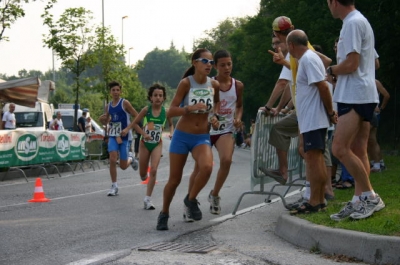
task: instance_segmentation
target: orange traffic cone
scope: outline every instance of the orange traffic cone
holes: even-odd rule
[[[147,177],[143,182],[142,180],[141,184],[148,184],[148,182],[149,180],[151,167],[149,166],[148,165],[147,173]],[[157,180],[156,183],[158,183]]]
[[[28,202],[48,202],[51,200],[47,198],[46,198],[43,190],[41,178],[36,178],[35,188],[34,191],[33,197],[30,201],[29,199]]]

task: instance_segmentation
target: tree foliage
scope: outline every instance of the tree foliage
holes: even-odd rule
[[[169,50],[161,50],[157,48],[147,54],[143,60],[139,62],[137,66],[139,78],[142,83],[144,87],[149,87],[155,82],[161,82],[165,83],[168,87],[176,88],[184,72],[190,65],[190,64],[187,58],[187,53],[183,51],[181,52],[176,49],[172,42]]]
[[[227,21],[222,22],[218,27],[206,32],[207,37],[198,41],[194,48],[203,47],[207,48],[214,52],[219,49],[227,49],[232,53],[234,67],[232,75],[244,82],[245,87],[244,94],[244,113],[243,118],[247,122],[256,115],[257,109],[265,104],[270,95],[282,67],[273,63],[272,58],[267,52],[271,48],[272,22],[274,18],[284,15],[290,17],[295,27],[306,32],[312,44],[318,44],[322,46],[325,54],[332,58],[335,64],[335,55],[332,48],[335,40],[339,35],[342,23],[339,19],[334,19],[330,13],[326,1],[288,0],[260,0],[260,12],[255,16],[250,18],[246,21],[227,30],[228,25],[236,25]],[[376,43],[376,49],[380,55],[381,67],[377,72],[377,79],[381,80],[392,96],[386,109],[390,113],[398,113],[396,106],[400,103],[400,99],[395,94],[400,81],[395,74],[399,71],[399,56],[390,56],[396,49],[396,45],[400,39],[400,32],[398,23],[400,14],[400,2],[385,0],[381,1],[369,0],[357,1],[356,6],[369,20],[374,30]],[[382,122],[380,126],[388,134],[381,136],[380,140],[398,142],[399,128],[398,124],[400,119],[393,120],[391,116],[382,115]]]
[[[248,123],[256,114],[259,107],[264,105],[268,99],[278,77],[282,67],[272,62],[272,58],[268,51],[271,47],[271,38],[272,32],[271,25],[274,18],[284,15],[290,17],[295,27],[306,32],[312,44],[320,44],[325,54],[332,58],[335,65],[335,55],[332,48],[334,41],[339,35],[342,24],[341,20],[333,18],[325,1],[291,0],[261,0],[258,14],[254,16],[245,18],[229,18],[222,22],[216,27],[206,31],[206,37],[196,40],[192,51],[187,52],[183,49],[179,52],[171,42],[170,50],[161,50],[157,48],[148,53],[144,59],[138,63],[134,69],[125,66],[124,55],[120,50],[119,46],[108,32],[102,32],[103,36],[100,40],[98,30],[95,43],[87,55],[94,54],[96,64],[81,75],[88,81],[85,88],[86,93],[100,93],[104,96],[106,92],[101,85],[102,81],[115,79],[122,82],[124,86],[123,92],[125,97],[132,101],[134,106],[138,110],[146,104],[146,91],[142,86],[147,88],[157,81],[167,88],[167,103],[173,96],[174,90],[179,82],[182,75],[189,65],[190,53],[197,48],[206,48],[213,52],[219,49],[227,49],[231,53],[234,65],[232,75],[244,83],[244,113],[243,120]],[[389,103],[382,115],[380,126],[380,131],[386,133],[378,134],[379,140],[397,149],[399,142],[399,129],[400,115],[399,111],[400,99],[397,95],[397,89],[400,85],[397,75],[400,69],[400,57],[391,55],[397,50],[397,45],[400,41],[400,25],[396,22],[400,20],[400,2],[388,0],[364,0],[355,2],[357,9],[363,13],[370,22],[374,30],[375,38],[375,46],[380,58],[381,67],[376,72],[377,79],[381,81],[391,95]],[[74,80],[73,72],[64,65],[57,73],[61,80],[57,82],[57,87],[62,87],[69,97],[72,92],[70,88]],[[24,69],[18,74],[22,76],[34,74]],[[38,73],[49,78],[51,73]],[[107,46],[101,51],[102,43]],[[4,75],[0,75],[4,79],[8,78]],[[22,3],[27,1],[13,1]],[[103,57],[103,62],[98,60]]]
[[[47,9],[42,16],[44,19],[44,24],[49,27],[49,34],[43,41],[48,48],[52,49],[55,54],[61,59],[62,65],[74,74],[75,84],[76,84],[75,91],[76,97],[75,104],[79,104],[80,76],[86,69],[94,64],[93,56],[90,50],[93,43],[94,36],[92,34],[93,28],[90,24],[92,17],[92,12],[81,7],[79,8],[67,8],[57,21],[53,21],[53,16]],[[74,121],[75,131],[77,124],[77,109],[75,109]]]
[[[0,0],[0,41],[4,40],[8,40],[8,37],[4,36],[4,33],[6,29],[10,29],[12,24],[14,24],[16,21],[18,19],[25,16],[25,11],[23,7],[23,4],[28,4],[29,2],[33,2],[37,0],[28,1],[30,0]],[[45,10],[50,10],[53,5],[53,4],[57,2],[57,0],[49,0],[45,8]]]
[[[99,92],[102,94],[103,98],[107,100],[109,96],[109,91],[107,84],[112,81],[116,80],[122,83],[124,88],[122,91],[122,96],[130,100],[133,106],[141,107],[145,98],[144,92],[138,78],[136,70],[130,67],[125,64],[123,45],[117,43],[116,39],[111,33],[109,28],[98,27],[95,31],[96,36],[92,50],[94,58],[94,66],[88,69],[86,74],[88,78],[89,84],[88,84],[92,91]]]

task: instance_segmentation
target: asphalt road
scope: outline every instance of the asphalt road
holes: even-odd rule
[[[152,198],[157,210],[149,211],[142,209],[146,186],[142,184],[138,173],[130,168],[124,171],[118,169],[119,196],[106,197],[110,184],[108,166],[103,166],[95,171],[89,169],[75,174],[68,172],[63,173],[61,178],[57,175],[52,175],[50,180],[41,175],[45,196],[52,200],[47,203],[27,203],[32,198],[35,184],[35,177],[31,177],[28,184],[23,177],[8,179],[0,183],[0,264],[40,264],[44,265],[63,264],[88,264],[90,260],[161,241],[167,241],[214,224],[218,217],[209,213],[207,197],[214,183],[219,161],[215,151],[214,156],[215,167],[211,179],[198,197],[204,220],[192,223],[184,223],[182,217],[183,199],[187,193],[188,179],[194,165],[193,159],[189,157],[181,184],[176,193],[171,206],[168,232],[155,230],[157,217],[162,205],[162,192],[168,178],[169,166],[168,149],[170,140],[164,139],[163,156],[159,167],[158,180]],[[222,209],[221,216],[230,215],[240,195],[250,189],[250,149],[235,148],[232,167],[226,185],[220,192]],[[247,195],[241,203],[239,210],[254,206],[264,202],[265,196]]]

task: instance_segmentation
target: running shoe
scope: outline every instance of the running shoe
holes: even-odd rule
[[[138,170],[139,166],[138,160],[137,160],[134,158],[132,158],[132,160],[131,164],[132,168],[136,171]]]
[[[195,200],[192,200],[192,201],[188,199],[188,195],[187,195],[184,200],[184,210],[183,217],[185,222],[192,222],[196,220],[197,221],[202,219],[202,213],[198,207],[199,203],[196,198]]]
[[[168,221],[169,215],[164,213],[160,212],[159,217],[158,215],[157,225],[156,229],[159,230],[169,230],[168,225]]]
[[[139,166],[138,161],[135,157],[134,158],[132,152],[129,152],[128,157],[132,158],[131,159],[131,166],[133,169],[133,170],[137,171]]]
[[[114,186],[113,185],[107,195],[108,196],[114,196],[118,195],[118,187]]]
[[[356,211],[356,210],[352,202],[350,201],[348,202],[347,202],[345,206],[341,209],[339,213],[334,214],[330,215],[331,220],[338,221],[340,221],[348,217],[353,213]]]
[[[357,207],[355,211],[350,215],[351,218],[357,220],[366,218],[370,216],[375,212],[382,210],[385,206],[385,205],[383,201],[377,193],[374,199],[368,198],[363,199],[360,195],[360,207]]]
[[[151,200],[149,199],[144,199],[144,209],[149,210],[154,210],[155,208]]]
[[[211,195],[212,191],[211,191],[208,197],[208,201],[210,202],[210,213],[213,214],[219,215],[221,211],[220,202],[221,198],[218,196],[213,196]]]

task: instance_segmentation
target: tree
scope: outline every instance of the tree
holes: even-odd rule
[[[251,18],[229,19],[223,21],[215,28],[206,32],[207,36],[205,38],[196,40],[194,49],[204,47],[213,52],[222,49],[226,49],[231,53],[233,64],[232,76],[243,82],[245,86],[244,95],[244,105],[243,120],[248,121],[254,117],[259,107],[264,105],[267,99],[267,96],[272,90],[280,69],[277,65],[274,65],[267,51],[271,42],[268,32],[267,22],[265,17],[260,15]],[[215,70],[212,75],[216,73]]]
[[[195,41],[195,46],[198,48],[205,48],[215,52],[216,50],[221,49],[227,49],[231,46],[232,42],[229,37],[236,32],[242,26],[247,23],[248,19],[242,18],[229,18],[217,24],[218,26],[210,30],[204,31],[207,37],[199,39]]]
[[[65,10],[58,21],[54,22],[53,20],[53,16],[47,9],[42,16],[44,19],[44,24],[49,27],[49,35],[43,41],[48,48],[52,49],[61,60],[63,66],[70,70],[74,75],[75,82],[76,86],[75,90],[76,96],[75,103],[77,107],[79,103],[80,77],[81,75],[89,66],[93,65],[93,56],[90,50],[93,43],[93,35],[91,35],[93,29],[90,25],[90,21],[92,18],[92,12],[81,7],[79,8],[70,8]],[[74,123],[74,130],[77,130],[77,108],[75,108]]]
[[[92,49],[93,56],[95,65],[87,70],[86,75],[90,85],[90,90],[93,92],[100,92],[104,98],[108,101],[109,91],[107,84],[115,79],[123,85],[122,93],[122,97],[127,98],[135,108],[142,107],[146,98],[145,91],[140,84],[136,70],[125,64],[123,45],[119,44],[111,33],[109,28],[98,27],[96,30],[96,37]]]
[[[61,90],[57,88],[56,87],[56,91],[53,96],[50,97],[49,102],[54,105],[55,108],[58,108],[58,104],[61,103],[68,103],[70,98],[65,90]]]
[[[185,52],[182,53],[175,49],[174,45],[171,42],[171,46],[169,50],[160,50],[157,48],[147,54],[143,60],[139,62],[137,67],[138,71],[139,78],[142,83],[145,87],[151,86],[155,82],[164,82],[168,87],[176,88],[184,72],[190,65],[187,58],[187,53]]]
[[[25,12],[23,8],[23,3],[29,3],[30,1],[28,0],[0,0],[0,3],[4,1],[3,7],[0,7],[0,41],[3,40],[8,40],[8,39],[4,34],[5,30],[11,28],[11,24],[15,23],[17,19],[25,16]],[[47,6],[46,4],[45,10],[48,10],[52,8],[53,4],[57,2],[57,0],[49,0]],[[31,1],[36,1],[37,0],[33,0]]]

